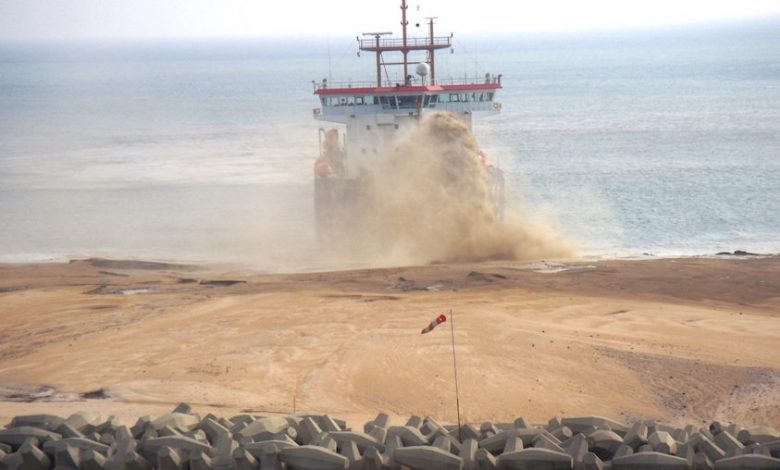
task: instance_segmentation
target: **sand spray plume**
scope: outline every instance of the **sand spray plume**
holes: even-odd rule
[[[401,137],[378,159],[379,165],[367,187],[360,227],[355,227],[350,236],[352,253],[369,257],[374,261],[390,264],[495,260],[502,259],[520,260],[571,256],[572,249],[548,228],[537,224],[525,223],[509,209],[503,223],[497,220],[490,196],[488,171],[479,158],[479,147],[474,137],[465,125],[450,113],[435,113],[425,117],[420,124]]]

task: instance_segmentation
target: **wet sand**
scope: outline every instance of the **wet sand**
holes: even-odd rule
[[[750,258],[699,258],[527,264],[502,262],[300,274],[261,274],[210,267],[116,261],[86,260],[62,264],[0,265],[0,423],[18,414],[47,413],[66,415],[77,410],[96,410],[132,422],[139,415],[168,413],[179,401],[187,401],[202,413],[322,411],[359,422],[383,411],[399,416],[430,415],[447,422],[456,420],[449,323],[424,336],[419,331],[438,314],[453,308],[462,418],[467,422],[505,421],[521,415],[542,423],[554,415],[597,414],[623,421],[652,417],[676,424],[717,420],[780,427],[780,257]]]

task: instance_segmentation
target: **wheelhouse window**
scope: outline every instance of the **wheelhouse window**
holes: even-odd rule
[[[411,96],[398,96],[398,102],[399,108],[404,109],[413,109],[417,107],[418,100],[422,97],[417,95],[413,95]]]
[[[338,97],[330,96],[328,97],[321,97],[321,102],[323,106],[353,106],[374,105],[379,103],[376,96],[342,96]]]
[[[384,109],[393,108],[397,108],[396,97],[394,96],[381,96],[380,99],[380,103]]]

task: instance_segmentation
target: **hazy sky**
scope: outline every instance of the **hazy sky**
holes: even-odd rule
[[[222,37],[314,34],[323,33],[352,36],[363,31],[398,30],[398,0],[392,0],[145,0],[0,0],[0,40],[30,39],[97,38]],[[660,25],[674,25],[771,16],[780,16],[780,0],[482,0],[470,2],[462,0],[409,0],[412,23],[423,16],[440,16],[442,32],[470,33],[487,31],[522,32],[589,30],[605,30]]]

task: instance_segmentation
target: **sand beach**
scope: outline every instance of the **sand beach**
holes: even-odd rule
[[[429,415],[448,423],[456,421],[449,322],[422,336],[419,331],[439,313],[453,311],[462,419],[467,422],[506,421],[521,415],[534,422],[546,422],[551,416],[602,415],[622,422],[651,418],[674,424],[720,421],[780,427],[780,257],[727,257],[634,260],[497,262],[293,274],[262,274],[225,267],[95,259],[57,263],[0,265],[0,421],[7,422],[17,414],[48,413],[66,416],[77,410],[93,410],[131,422],[141,415],[166,413],[183,400],[202,413],[211,411],[226,416],[243,412],[260,413],[325,412],[360,423],[383,411],[396,416]]]

